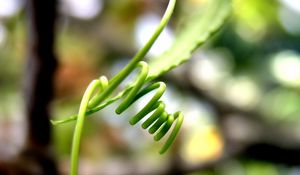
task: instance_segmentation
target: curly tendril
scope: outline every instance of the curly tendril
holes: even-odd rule
[[[161,154],[165,153],[174,141],[178,133],[183,121],[183,116],[181,112],[177,112],[173,114],[168,114],[165,109],[165,104],[160,99],[164,93],[166,89],[165,83],[161,82],[157,82],[144,87],[142,86],[146,83],[146,79],[148,74],[148,65],[145,61],[140,61],[136,67],[136,69],[140,69],[135,81],[132,84],[130,89],[125,92],[125,96],[123,100],[116,109],[115,111],[117,114],[121,114],[140,98],[152,91],[156,92],[147,104],[134,116],[130,119],[129,123],[132,125],[136,124],[150,113],[153,112],[147,120],[142,123],[142,129],[148,129],[149,134],[154,134],[155,132],[154,140],[157,141],[161,140],[168,132],[175,121],[177,121],[172,131],[164,145],[159,152]],[[78,116],[77,121],[82,122],[89,107],[89,101],[95,97],[91,97],[94,92],[99,88],[100,93],[105,90],[109,83],[105,76],[101,76],[99,80],[93,80],[88,87],[83,97]],[[81,133],[80,129],[77,131]]]
[[[78,114],[62,120],[55,121],[51,121],[53,125],[69,122],[77,119],[74,133],[71,154],[71,160],[70,175],[78,175],[78,163],[79,151],[85,116],[92,114],[104,108],[119,99],[124,98],[120,105],[119,105],[115,111],[117,114],[121,114],[137,100],[148,93],[154,91],[156,92],[144,108],[129,120],[129,124],[134,125],[149,114],[149,118],[142,123],[142,128],[147,129],[150,134],[155,134],[154,139],[155,141],[159,141],[167,134],[174,123],[175,124],[165,143],[158,153],[162,154],[165,153],[175,140],[178,133],[183,122],[183,116],[181,112],[177,112],[173,114],[166,113],[165,104],[159,100],[165,91],[167,86],[162,82],[157,82],[144,87],[147,82],[149,82],[148,71],[148,64],[142,60],[150,49],[153,44],[169,21],[175,6],[176,0],[170,0],[168,6],[162,19],[156,30],[146,44],[133,58],[124,69],[123,69],[109,81],[105,76],[102,76],[98,79],[92,81],[88,86],[81,101]],[[127,76],[136,69],[140,70],[134,82],[128,86],[125,90],[113,97],[109,97],[113,92]]]

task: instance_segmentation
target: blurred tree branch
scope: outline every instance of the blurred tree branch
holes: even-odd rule
[[[41,166],[41,170],[40,174],[58,174],[54,161],[50,158],[51,134],[51,129],[49,120],[50,118],[50,110],[49,112],[50,105],[53,95],[53,83],[54,75],[57,65],[57,60],[54,53],[55,33],[56,8],[57,2],[56,0],[44,2],[37,0],[28,0],[28,6],[29,28],[28,32],[29,40],[28,46],[29,56],[26,67],[25,78],[25,107],[29,130],[24,155],[32,158]]]
[[[25,116],[28,126],[28,131],[24,150],[20,154],[13,162],[0,163],[0,174],[4,174],[13,175],[17,174],[30,175],[34,174],[39,175],[56,175],[58,172],[56,165],[50,151],[51,143],[51,129],[49,120],[50,116],[49,106],[53,96],[53,83],[54,75],[57,65],[57,60],[54,53],[56,8],[57,2],[56,0],[51,1],[27,0],[28,24],[28,58],[24,75]]]

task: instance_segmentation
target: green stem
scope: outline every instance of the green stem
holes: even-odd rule
[[[84,119],[88,104],[89,101],[93,93],[97,87],[101,86],[99,80],[93,80],[89,85],[83,96],[80,106],[78,114],[78,116],[74,133],[72,145],[71,156],[71,169],[70,174],[73,175],[77,175],[78,173],[78,163],[79,151],[81,139],[82,131],[84,123]]]
[[[90,102],[88,107],[91,108],[95,107],[109,96],[116,88],[132,71],[136,66],[138,62],[142,60],[148,52],[156,40],[167,24],[171,17],[176,3],[176,0],[170,0],[168,6],[160,23],[156,29],[154,33],[143,48],[139,51],[127,65],[124,69],[123,69],[114,77],[113,77],[109,83],[108,87],[100,94],[94,97]]]

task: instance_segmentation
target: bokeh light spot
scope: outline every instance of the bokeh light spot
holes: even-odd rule
[[[250,78],[245,76],[241,76],[234,79],[229,79],[225,85],[224,91],[224,95],[226,100],[227,101],[233,105],[239,107],[246,109],[251,109],[255,107],[260,98],[261,94],[258,87],[257,86]]]
[[[77,18],[84,19],[86,20],[91,19],[98,15],[101,12],[102,8],[102,0],[83,0],[85,1],[77,0],[63,0],[62,4],[62,8],[63,12],[69,15]]]
[[[294,52],[290,51],[284,51],[275,55],[271,63],[271,69],[272,73],[277,80],[281,83],[285,85],[292,86],[299,86],[300,84],[300,59],[299,55]]]

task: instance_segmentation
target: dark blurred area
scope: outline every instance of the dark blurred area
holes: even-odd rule
[[[181,110],[185,116],[184,125],[176,142],[167,154],[159,156],[158,151],[162,144],[154,142],[152,137],[138,125],[132,126],[128,124],[129,118],[145,105],[148,99],[144,97],[121,116],[114,113],[116,103],[86,119],[80,155],[80,174],[85,175],[182,175],[300,175],[300,19],[300,0],[232,0],[232,14],[218,33],[203,46],[195,52],[191,60],[160,78],[167,83],[167,91],[163,97],[169,112]],[[50,2],[57,7],[57,14],[52,16],[44,12],[36,0],[0,0],[0,174],[11,170],[5,169],[30,169],[31,174],[39,174],[39,167],[27,159],[33,160],[32,155],[39,154],[37,162],[44,162],[43,155],[55,162],[45,168],[56,166],[59,174],[68,174],[70,149],[74,126],[74,122],[53,127],[47,123],[49,118],[62,119],[76,113],[83,93],[90,81],[104,75],[110,78],[123,68],[132,57],[144,44],[158,24],[167,4],[167,0],[63,0]],[[180,15],[188,12],[196,4],[202,3],[208,0],[178,0],[173,18],[148,54],[146,60],[160,54],[170,46],[176,34],[176,27],[180,22]],[[36,118],[30,118],[35,108],[45,108],[45,125],[40,125]],[[30,63],[35,57],[51,60],[45,63],[38,59]],[[38,94],[48,93],[45,97]],[[50,9],[45,4],[44,9]],[[55,24],[55,29],[50,28]],[[42,86],[37,85],[42,82]]]

